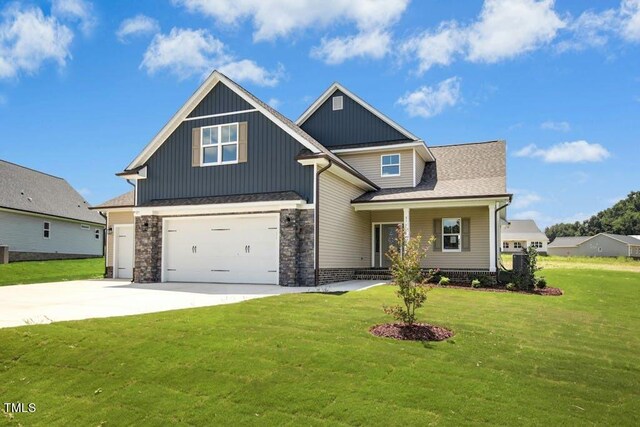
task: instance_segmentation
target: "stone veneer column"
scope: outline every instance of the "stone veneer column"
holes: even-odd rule
[[[134,282],[138,283],[161,282],[161,277],[162,232],[162,218],[158,216],[141,216],[135,218],[135,251],[134,278]]]
[[[279,284],[283,286],[314,286],[313,254],[314,248],[313,239],[314,235],[313,214],[313,210],[307,210],[288,209],[280,211],[280,263]]]

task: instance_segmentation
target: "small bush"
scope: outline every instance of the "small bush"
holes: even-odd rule
[[[516,284],[512,283],[508,283],[507,282],[506,289],[512,291],[517,289],[518,288]]]
[[[541,289],[542,289],[546,288],[547,284],[546,279],[543,277],[541,277],[536,279],[536,288]]]
[[[444,276],[442,276],[439,281],[438,284],[441,286],[445,286],[449,285],[450,281],[450,279]]]
[[[429,269],[428,272],[428,276],[427,283],[435,284],[439,283],[439,282],[441,278],[442,277],[440,268],[436,268],[434,269]]]
[[[482,285],[481,281],[478,279],[473,279],[471,283],[471,286],[474,288],[480,288]]]

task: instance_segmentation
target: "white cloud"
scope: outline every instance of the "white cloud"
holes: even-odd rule
[[[528,207],[533,204],[537,203],[543,200],[541,196],[536,193],[532,191],[521,189],[510,189],[509,191],[514,194],[513,201],[510,206],[515,209],[523,209]]]
[[[10,78],[15,77],[22,71],[28,74],[32,74],[38,71],[42,64],[49,61],[55,62],[61,67],[65,66],[66,62],[71,56],[69,49],[73,36],[72,31],[52,16],[45,16],[40,8],[21,8],[16,4],[3,9],[0,25],[0,78]]]
[[[556,47],[559,52],[574,50],[580,51],[590,47],[602,47],[609,41],[609,32],[615,30],[617,24],[618,16],[617,11],[610,9],[600,13],[597,13],[589,10],[582,13],[577,19],[573,20],[568,24],[568,29],[571,37],[558,43]]]
[[[139,14],[134,17],[123,20],[118,29],[116,35],[121,42],[125,42],[130,36],[132,36],[157,33],[160,29],[158,22],[154,19],[145,15]]]
[[[79,22],[81,31],[86,35],[90,34],[98,22],[93,11],[93,5],[89,2],[82,0],[53,0],[52,5],[52,15],[61,18]]]
[[[555,216],[549,215],[537,210],[526,210],[528,211],[515,212],[509,215],[510,219],[533,219],[539,227],[544,230],[548,226],[559,223],[574,223],[577,221],[582,221],[591,217],[591,214],[580,212],[566,216]]]
[[[320,46],[314,47],[311,52],[312,57],[323,60],[325,63],[334,65],[342,63],[346,60],[358,57],[369,57],[375,59],[379,59],[383,57],[388,53],[391,42],[391,36],[389,32],[376,30],[377,31],[363,32],[356,35],[326,39],[322,39]]]
[[[623,0],[620,11],[622,19],[621,34],[626,40],[640,42],[640,0]]]
[[[239,60],[233,57],[226,49],[224,44],[205,30],[199,30],[172,28],[169,34],[156,34],[145,52],[140,68],[145,69],[150,75],[162,70],[166,70],[181,79],[185,79],[195,75],[205,76],[214,69],[218,69],[232,78],[241,81],[247,81],[264,86],[275,86],[284,72],[281,65],[276,71],[271,72],[259,66],[253,61],[245,59]]]
[[[453,61],[455,55],[460,54],[464,49],[467,35],[465,31],[461,29],[455,21],[448,21],[440,24],[439,28],[435,31],[425,31],[417,36],[407,39],[400,47],[401,53],[406,56],[417,56],[419,63],[418,74],[421,74],[428,70],[435,65],[447,66]]]
[[[307,29],[322,29],[339,23],[354,23],[360,31],[366,32],[386,28],[398,20],[407,7],[409,0],[326,0],[322,1],[312,0],[294,0],[290,1],[274,0],[173,0],[174,4],[183,6],[191,12],[212,17],[219,23],[229,25],[236,25],[245,20],[251,20],[254,28],[253,37],[255,41],[273,40],[290,35],[295,32]]]
[[[544,162],[551,163],[570,163],[593,162],[600,162],[610,157],[610,153],[602,145],[595,143],[589,143],[583,140],[578,141],[564,142],[553,146],[547,149],[538,148],[535,144],[528,145],[515,153],[515,156],[522,157],[541,158]]]
[[[460,83],[461,79],[457,77],[452,77],[439,83],[435,87],[423,86],[413,92],[409,93],[397,100],[398,104],[403,106],[409,115],[413,117],[418,116],[426,118],[432,117],[442,112],[445,108],[454,106],[460,101]]]
[[[569,123],[565,121],[558,122],[550,121],[545,121],[540,125],[541,129],[548,130],[558,131],[562,132],[566,132],[570,131],[571,127]]]
[[[268,105],[277,110],[282,103],[281,100],[280,100],[276,98],[270,98],[267,103]]]

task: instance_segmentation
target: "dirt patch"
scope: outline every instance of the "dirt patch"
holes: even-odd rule
[[[532,292],[539,295],[548,296],[559,296],[563,295],[563,291],[561,289],[553,287],[545,287],[547,288],[533,290],[535,291]]]
[[[400,340],[423,341],[442,341],[454,336],[453,332],[445,328],[423,323],[416,323],[412,325],[406,325],[402,323],[395,323],[391,324],[382,324],[374,326],[368,331],[375,336],[395,339]]]

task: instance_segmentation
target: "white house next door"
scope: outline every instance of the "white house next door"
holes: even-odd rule
[[[245,283],[250,284],[279,284],[279,214],[257,215],[235,216],[223,215],[219,216],[166,219],[164,223],[163,256],[163,280],[171,282]]]
[[[114,239],[115,243],[114,248],[115,253],[114,260],[114,278],[127,279],[133,279],[134,249],[134,229],[133,225],[116,225],[114,228]]]

